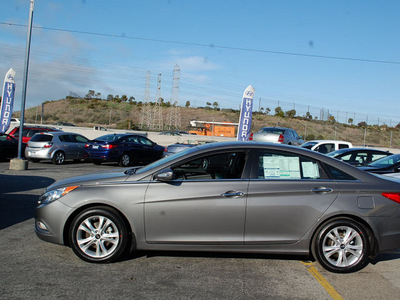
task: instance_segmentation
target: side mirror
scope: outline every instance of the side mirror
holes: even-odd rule
[[[160,181],[163,182],[168,182],[172,180],[173,178],[173,171],[170,169],[165,169],[154,175],[154,180]]]

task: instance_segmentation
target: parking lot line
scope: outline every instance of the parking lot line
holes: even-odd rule
[[[343,300],[342,296],[335,290],[332,286],[317,270],[312,262],[302,262],[302,264],[306,266],[308,271],[314,276],[314,277],[330,295],[334,300]]]

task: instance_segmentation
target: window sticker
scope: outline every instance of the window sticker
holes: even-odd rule
[[[316,179],[320,178],[318,164],[313,162],[302,162],[303,177],[311,179]]]
[[[263,157],[263,161],[264,177],[266,179],[301,179],[300,172],[300,168],[299,157],[292,157],[276,156],[274,157]]]

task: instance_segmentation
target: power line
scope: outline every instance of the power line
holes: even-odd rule
[[[105,33],[66,29],[50,27],[33,26],[33,28],[54,31],[82,34],[99,36],[117,38],[118,38],[147,41],[151,42],[164,43],[192,46],[212,48],[229,50],[242,51],[257,53],[262,53],[282,55],[305,57],[325,59],[340,60],[372,63],[389,64],[400,65],[400,61],[393,61],[381,60],[367,59],[346,57],[336,56],[330,56],[309,54],[301,53],[280,51],[276,51],[261,49],[257,49],[237,47],[227,46],[212,44],[206,44],[190,42],[185,42],[169,40],[154,39],[150,38],[136,37],[124,35],[110,34]],[[16,26],[21,27],[27,27],[27,25],[5,22],[0,21],[0,25]]]

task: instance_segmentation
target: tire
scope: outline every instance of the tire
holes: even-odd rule
[[[357,271],[365,267],[369,262],[370,245],[369,240],[370,240],[369,231],[362,225],[352,219],[340,218],[331,220],[320,227],[314,236],[311,248],[313,256],[326,270],[337,273],[349,273]]]
[[[54,155],[52,159],[53,164],[60,165],[64,163],[65,161],[65,153],[61,151],[57,151]]]
[[[131,163],[131,158],[128,153],[123,153],[120,158],[119,163],[120,166],[124,167],[128,167]]]
[[[102,207],[95,207],[85,210],[76,216],[71,225],[69,232],[69,241],[72,248],[77,256],[86,261],[93,263],[108,263],[113,262],[119,259],[125,254],[128,249],[129,233],[125,224],[119,216],[113,209]]]

